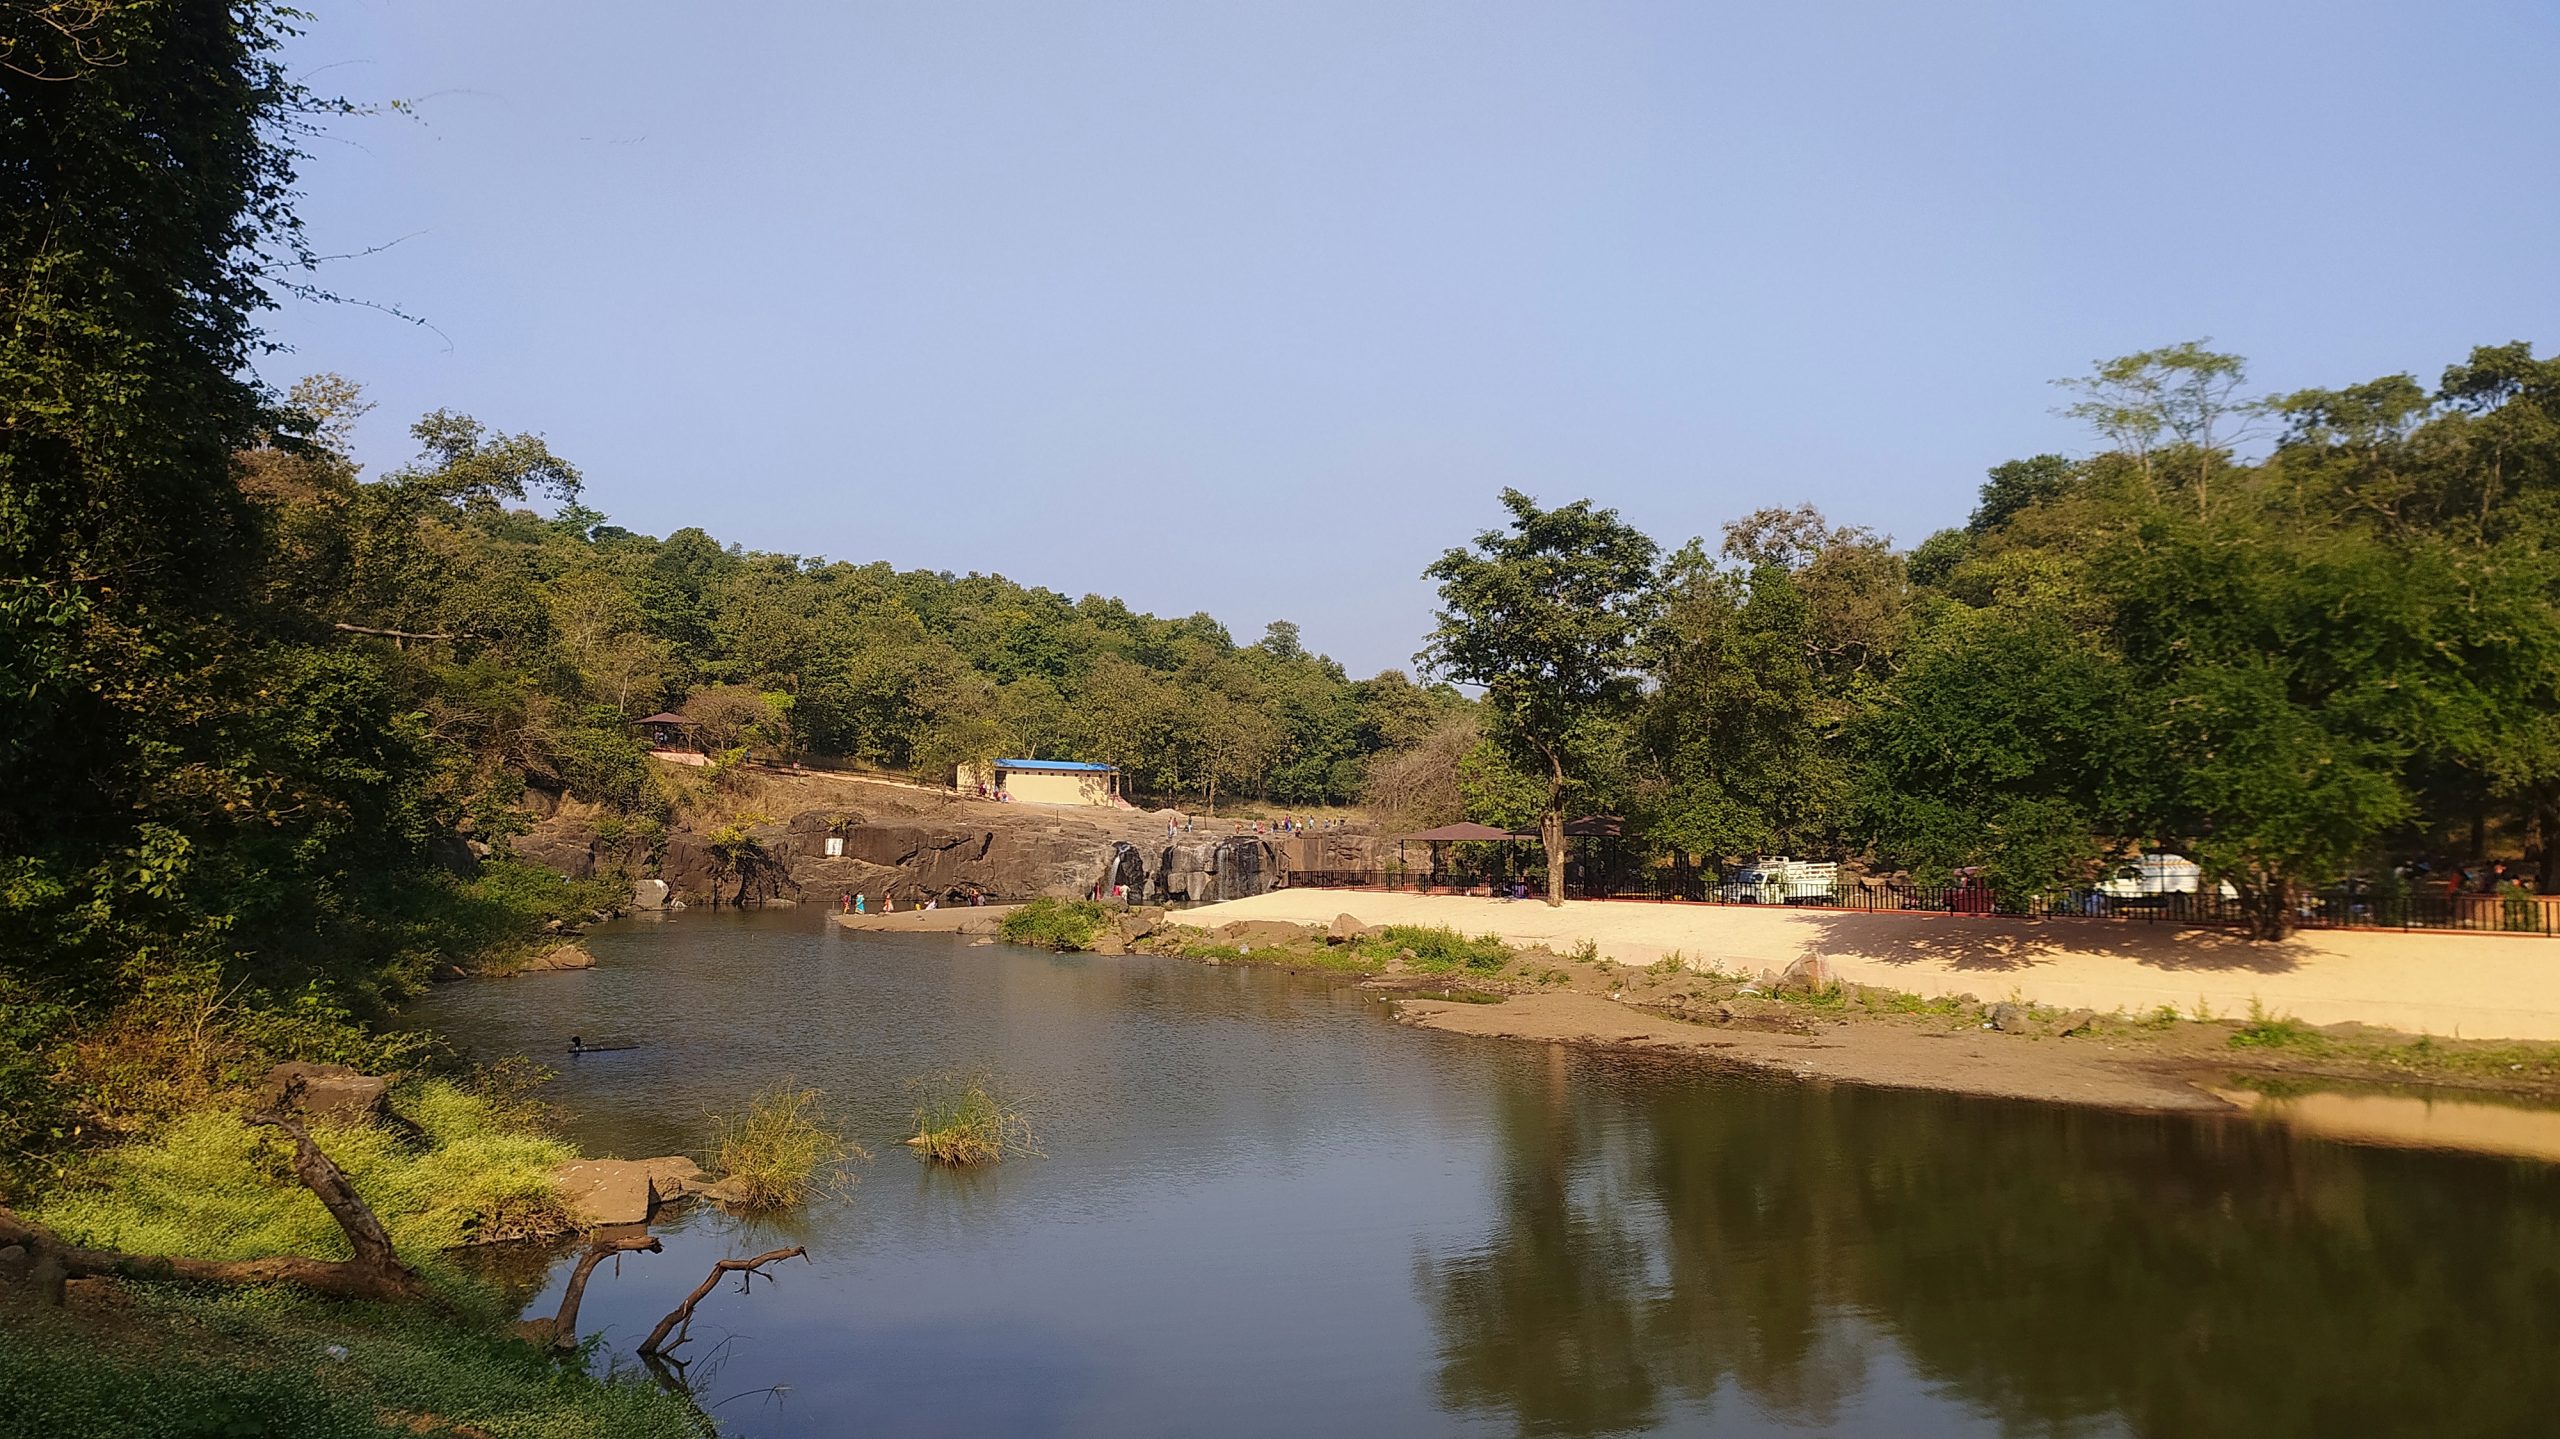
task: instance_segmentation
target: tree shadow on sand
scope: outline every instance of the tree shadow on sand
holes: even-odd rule
[[[1996,916],[1806,911],[1818,934],[1808,951],[1833,958],[1867,960],[1893,965],[1938,964],[1960,971],[2014,972],[2075,954],[2130,959],[2146,967],[2170,971],[2209,971],[2271,974],[2291,972],[2323,952],[2316,939],[2304,935],[2281,943],[2252,942],[2233,932],[2143,921],[2066,917],[2036,919]]]

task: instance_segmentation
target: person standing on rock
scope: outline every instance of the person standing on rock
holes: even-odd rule
[[[867,895],[858,892],[852,899],[852,912],[856,914],[866,913]]]

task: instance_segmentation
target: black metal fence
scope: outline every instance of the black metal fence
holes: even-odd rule
[[[1838,911],[1926,913],[2037,918],[2071,917],[2151,922],[2193,927],[2242,927],[2249,917],[2240,899],[2210,892],[2123,895],[2090,889],[2017,895],[1974,883],[1932,887],[1850,880],[1833,887],[1774,887],[1725,882],[1699,871],[1654,871],[1635,884],[1593,885],[1568,877],[1569,898],[1719,905],[1777,905]],[[2337,888],[2296,897],[2294,923],[2305,928],[2429,930],[2560,935],[2560,895],[2403,893]],[[1417,893],[1500,895],[1516,880],[1508,875],[1459,871],[1388,870],[1291,870],[1284,879],[1289,887],[1384,890]],[[1529,894],[1543,897],[1543,876],[1527,879]]]

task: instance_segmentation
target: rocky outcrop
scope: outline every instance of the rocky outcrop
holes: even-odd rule
[[[273,1066],[257,1091],[256,1109],[277,1115],[298,1113],[316,1122],[346,1125],[371,1124],[382,1116],[389,1080],[363,1074],[347,1066],[322,1063],[290,1062]]]
[[[895,897],[902,906],[930,897],[959,902],[978,895],[1001,901],[1114,893],[1132,904],[1207,903],[1256,895],[1277,886],[1291,869],[1369,870],[1395,858],[1387,843],[1345,830],[1284,837],[1192,822],[1178,812],[1059,808],[955,799],[911,787],[802,775],[781,789],[740,800],[784,812],[777,800],[799,800],[787,820],[755,827],[745,853],[715,854],[704,837],[710,822],[670,830],[652,852],[603,824],[595,807],[550,796],[529,806],[543,817],[510,844],[514,855],[576,877],[615,873],[634,879],[633,908],[834,901],[845,893]],[[826,809],[806,802],[834,795]]]
[[[505,973],[518,974],[578,970],[593,968],[597,962],[593,954],[579,944],[561,944],[537,955],[519,967]]]

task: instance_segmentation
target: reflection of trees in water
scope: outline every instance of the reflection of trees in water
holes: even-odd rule
[[[1524,1432],[1582,1434],[1643,1427],[1672,1394],[1701,1405],[1728,1382],[1786,1420],[1825,1429],[1870,1381],[1866,1335],[1896,1342],[1921,1381],[1988,1411],[2010,1432],[2084,1432],[2116,1416],[2137,1434],[2538,1433],[2560,1407],[2560,1367],[2546,1363],[2560,1317],[2560,1183],[2547,1168],[2297,1142],[2277,1129],[1858,1090],[1738,1084],[1638,1086],[1623,1099],[1558,1075],[1506,1077],[1495,1225],[1482,1250],[1424,1259],[1416,1274],[1439,1331],[1442,1396],[1454,1407],[1509,1412]]]
[[[1628,1228],[1627,1197],[1617,1192],[1604,1157],[1591,1152],[1606,1134],[1588,1087],[1566,1083],[1555,1052],[1552,1067],[1528,1084],[1507,1073],[1496,1103],[1505,1149],[1497,1196],[1498,1226],[1487,1247],[1458,1256],[1417,1261],[1417,1284],[1432,1303],[1441,1342],[1440,1393],[1453,1408],[1511,1410],[1526,1433],[1586,1434],[1642,1427],[1656,1416],[1656,1386],[1639,1317],[1647,1245]]]

